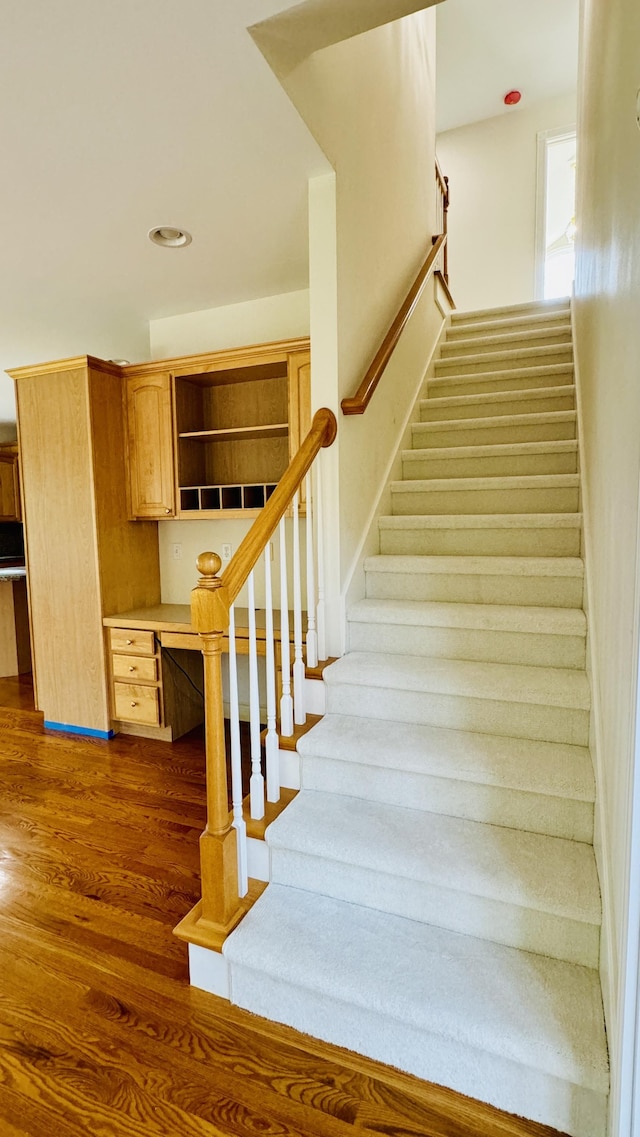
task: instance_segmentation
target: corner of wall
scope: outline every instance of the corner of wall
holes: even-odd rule
[[[605,1018],[610,1047],[614,1037],[617,1018],[617,985],[615,973],[615,963],[618,954],[615,931],[616,925],[613,909],[613,893],[609,860],[605,853],[610,846],[605,780],[602,776],[602,762],[603,748],[596,647],[597,632],[591,617],[594,609],[591,597],[591,578],[589,572],[592,542],[590,523],[588,478],[583,459],[583,412],[579,344],[575,326],[575,299],[571,301],[572,336],[574,349],[574,374],[576,393],[578,450],[578,462],[582,518],[582,556],[584,564],[584,583],[583,604],[587,622],[586,668],[591,694],[589,745],[594,771],[596,794],[594,817],[594,848],[600,883],[602,903],[602,918],[600,944],[600,972]]]

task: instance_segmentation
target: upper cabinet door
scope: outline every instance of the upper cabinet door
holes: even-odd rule
[[[14,456],[0,454],[0,522],[21,520],[18,472],[18,459]]]
[[[171,382],[170,373],[159,373],[127,379],[127,406],[129,441],[129,463],[132,516],[136,518],[163,518],[175,516]]]

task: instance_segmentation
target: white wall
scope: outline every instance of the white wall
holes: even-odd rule
[[[574,92],[529,106],[520,104],[509,113],[440,134],[437,139],[437,152],[443,172],[450,180],[449,241],[449,263],[450,285],[457,307],[464,310],[532,301],[535,291],[537,132],[574,125],[576,118],[576,97]]]
[[[236,304],[153,320],[149,321],[150,350],[152,360],[209,351],[214,351],[283,339],[290,339],[309,335],[309,290],[305,289],[289,293],[256,299]]]
[[[314,338],[336,345],[333,360],[313,369],[314,405],[338,406],[340,398],[354,393],[429,249],[435,222],[434,154],[435,12],[423,11],[317,52],[286,78],[285,87],[335,169],[335,259],[333,267],[325,265],[324,281],[312,278],[311,307]],[[339,417],[336,515],[340,528],[331,543],[339,548],[342,587],[346,585],[383,484],[388,465],[400,439],[405,417],[423,375],[434,333],[427,320],[423,337],[405,357],[403,367],[385,375],[364,417]],[[316,223],[326,227],[326,200],[316,216],[312,194],[310,224],[312,248]]]
[[[150,321],[150,337],[152,358],[170,357],[309,335],[309,294],[307,289],[282,295],[262,298],[239,304]],[[197,580],[196,559],[199,553],[209,549],[220,553],[222,544],[229,543],[235,551],[253,521],[220,519],[209,520],[173,520],[162,522],[158,525],[162,599],[164,603],[190,603],[190,592]],[[176,560],[173,556],[173,546],[181,543],[182,558]]]
[[[592,747],[596,758],[599,857],[605,916],[602,963],[614,1081],[613,1108],[622,1100],[622,1114],[611,1124],[613,1137],[627,1137],[631,1094],[621,1047],[621,1031],[629,1043],[633,1033],[633,991],[638,969],[638,903],[640,896],[637,837],[632,843],[632,821],[638,828],[640,808],[631,809],[639,794],[636,722],[638,631],[640,620],[638,530],[640,467],[640,230],[637,189],[640,185],[640,135],[635,122],[636,91],[640,83],[640,6],[636,0],[585,0],[582,63],[583,102],[578,131],[578,223],[575,315],[588,597],[594,706]],[[631,982],[629,1005],[624,998],[629,975]],[[633,878],[629,872],[633,849],[636,859]]]

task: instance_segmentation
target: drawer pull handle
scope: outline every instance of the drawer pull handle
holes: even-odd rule
[[[134,700],[133,702],[132,700],[131,705],[132,708],[137,706],[137,704]]]
[[[133,639],[127,639],[126,642],[129,646],[133,644],[134,643]]]
[[[129,672],[135,672],[136,669],[132,664],[129,668]]]

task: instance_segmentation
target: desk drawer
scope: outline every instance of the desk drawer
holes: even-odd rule
[[[157,659],[154,657],[144,658],[133,655],[122,655],[114,654],[112,658],[113,675],[115,679],[126,679],[132,682],[140,681],[147,682],[156,682],[158,678]]]
[[[140,686],[128,683],[114,682],[114,697],[116,718],[121,720],[152,725],[158,725],[160,721],[159,711],[158,688],[150,686]]]
[[[137,630],[129,628],[110,628],[110,644],[112,652],[117,653],[149,655],[155,655],[155,637],[153,631],[145,630]]]

